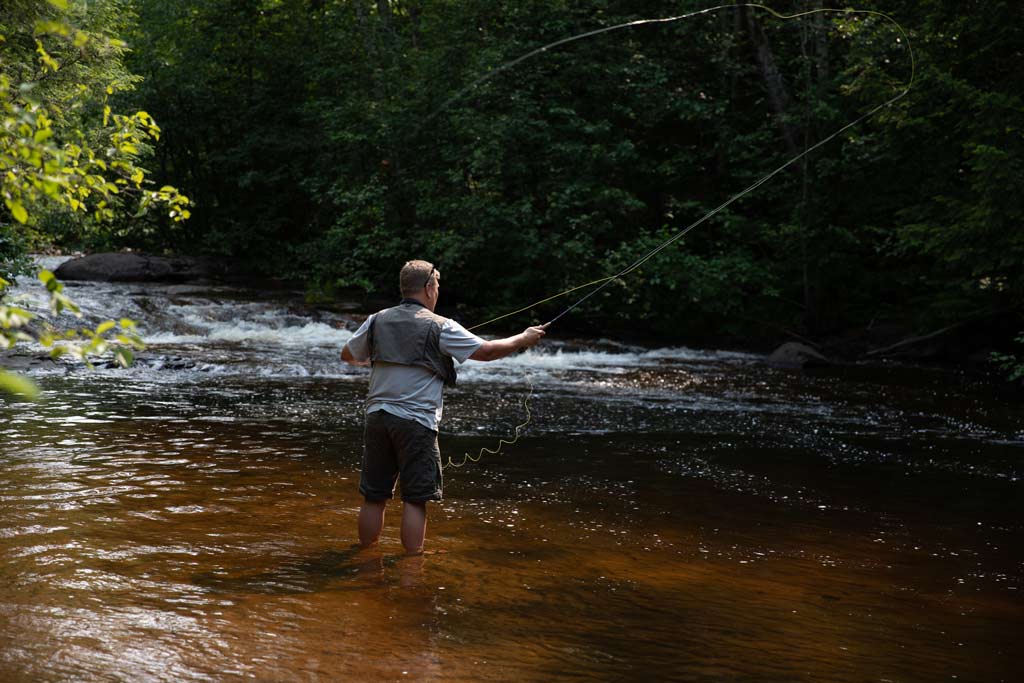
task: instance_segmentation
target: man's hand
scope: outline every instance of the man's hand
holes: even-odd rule
[[[536,345],[546,333],[545,329],[546,325],[541,326],[532,326],[527,328],[521,333],[522,343],[520,348],[530,348]]]
[[[520,334],[502,339],[486,341],[469,357],[473,360],[484,361],[493,361],[507,356],[519,350],[535,346],[546,333],[545,329],[547,325],[529,327]]]

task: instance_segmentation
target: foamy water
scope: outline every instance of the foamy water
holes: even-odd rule
[[[94,326],[105,319],[133,318],[148,349],[138,355],[138,364],[127,372],[165,382],[194,381],[197,375],[358,379],[368,373],[340,362],[339,353],[363,318],[315,311],[303,305],[298,297],[279,296],[265,301],[254,300],[242,289],[213,286],[118,283],[67,283],[67,292],[83,309],[85,316],[80,322],[66,314],[54,319],[45,309],[46,292],[40,283],[26,276],[14,293],[37,301],[32,310],[61,327]],[[755,354],[672,347],[657,348],[629,347],[605,339],[584,343],[558,339],[555,334],[540,347],[491,363],[469,362],[460,366],[460,379],[465,382],[505,385],[528,381],[543,385],[580,386],[581,373],[601,383],[603,376],[624,374],[632,370],[668,368],[687,365],[760,363],[764,357]],[[80,371],[73,365],[62,365],[58,368],[38,368],[38,373]],[[54,270],[63,259],[57,256],[40,260],[42,266]],[[33,352],[42,353],[46,350],[33,347]]]

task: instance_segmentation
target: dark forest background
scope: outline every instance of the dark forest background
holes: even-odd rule
[[[190,220],[123,210],[99,217],[59,205],[42,205],[24,225],[0,208],[0,257],[12,271],[18,252],[43,246],[92,250],[136,249],[218,257],[262,278],[301,283],[315,304],[363,293],[394,298],[398,268],[408,258],[425,257],[443,270],[447,310],[476,321],[616,271],[790,158],[906,87],[911,67],[906,43],[890,22],[876,16],[831,13],[783,22],[760,10],[736,7],[671,24],[638,27],[567,44],[503,71],[441,108],[462,88],[543,44],[600,27],[706,8],[712,3],[615,0],[92,0],[88,1],[5,0],[0,15],[2,67],[14,102],[18,83],[32,82],[38,53],[14,39],[51,15],[126,45],[75,63],[76,77],[117,110],[145,110],[160,124],[161,136],[136,150],[155,187],[171,184],[192,200]],[[1015,2],[950,0],[862,1],[856,7],[888,12],[907,30],[918,60],[911,94],[818,150],[585,304],[567,324],[586,331],[634,331],[693,342],[759,343],[792,335],[815,340],[887,329],[893,338],[961,326],[979,329],[1000,349],[1024,327],[1024,114],[1024,34]],[[99,127],[99,104],[85,105],[64,123],[63,134]],[[771,3],[780,13],[820,8],[822,1]],[[50,49],[58,59],[75,59],[67,42]],[[540,321],[561,309],[556,301],[533,314]]]

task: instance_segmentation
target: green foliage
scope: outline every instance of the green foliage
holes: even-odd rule
[[[6,295],[6,290],[10,283],[0,278],[0,350],[6,350],[21,342],[36,342],[48,350],[53,360],[65,355],[75,356],[91,368],[91,359],[109,352],[124,367],[131,365],[134,358],[132,350],[144,349],[144,344],[136,332],[134,322],[125,318],[118,321],[103,321],[95,329],[83,328],[58,330],[52,323],[42,322],[29,309],[29,302]],[[64,313],[81,318],[81,310],[64,292],[64,287],[50,271],[42,270],[37,277],[46,286],[49,309],[55,316]],[[38,396],[38,387],[29,379],[0,369],[0,391],[32,399]]]
[[[1011,381],[1015,381],[1024,379],[1024,354],[1020,355],[995,352],[991,353],[991,361],[1007,374],[1007,378]],[[1020,346],[1024,346],[1024,332],[1014,340]]]
[[[115,112],[110,99],[119,90],[130,90],[138,80],[123,68],[126,45],[114,35],[124,30],[132,15],[127,0],[64,1],[6,0],[0,8],[0,193],[4,208],[0,210],[0,274],[9,276],[30,270],[24,252],[28,241],[46,233],[47,225],[59,220],[81,232],[96,226],[127,223],[125,216],[139,217],[158,207],[172,223],[189,219],[189,199],[168,184],[157,188],[141,164],[142,157],[160,137],[160,128],[145,110],[128,115]],[[123,366],[133,361],[131,349],[143,346],[130,320],[104,322],[93,330],[85,328],[61,331],[41,321],[23,305],[6,294],[8,282],[0,278],[0,349],[9,349],[19,342],[36,342],[49,349],[53,358],[70,353],[90,365],[90,358],[110,351]],[[81,315],[77,306],[64,294],[63,287],[47,270],[38,275],[47,288],[52,314]],[[31,380],[0,371],[0,391],[34,397],[38,392]]]
[[[31,400],[35,400],[39,395],[39,390],[35,383],[25,377],[12,373],[6,371],[0,370],[0,393],[4,393],[15,396],[19,396]]]
[[[784,23],[756,10],[733,8],[678,23],[626,30],[560,46],[506,70],[501,66],[549,42],[595,28],[698,8],[697,3],[575,0],[549,2],[320,0],[137,0],[128,66],[145,78],[129,96],[166,125],[152,157],[158,179],[177,179],[197,201],[194,221],[153,226],[145,235],[149,244],[237,256],[274,274],[304,278],[315,293],[354,287],[391,294],[396,270],[409,257],[428,257],[449,273],[446,298],[481,318],[615,271],[788,159],[902,90],[910,73],[907,46],[889,23],[877,16],[828,14]],[[771,324],[818,335],[892,317],[922,326],[948,324],[985,310],[1024,310],[1024,233],[1020,232],[1024,150],[1021,71],[1011,57],[1023,48],[1013,3],[997,1],[967,11],[957,2],[866,1],[858,6],[890,13],[907,28],[918,55],[917,79],[911,95],[822,148],[591,301],[577,320],[596,328],[617,321],[671,335],[713,330],[749,335]],[[773,85],[763,60],[766,51],[782,79]],[[792,9],[822,6],[807,0]]]
[[[0,192],[9,220],[0,212],[0,235],[17,235],[17,225],[40,224],[40,219],[57,215],[82,227],[110,224],[132,214],[143,214],[152,207],[161,207],[172,222],[189,218],[189,199],[170,186],[155,189],[139,159],[159,137],[160,129],[147,111],[127,115],[114,112],[109,99],[119,90],[132,88],[137,79],[129,75],[121,64],[126,45],[109,32],[120,27],[128,3],[118,0],[70,3],[67,15],[43,2],[15,0],[0,9]],[[61,8],[67,3],[53,3]]]

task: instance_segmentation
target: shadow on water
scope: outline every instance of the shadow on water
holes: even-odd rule
[[[312,558],[284,560],[275,567],[244,571],[225,569],[202,572],[192,575],[191,583],[212,593],[231,595],[284,595],[346,590],[363,591],[370,585],[381,585],[390,582],[406,587],[418,584],[422,578],[424,564],[431,553],[424,555],[387,554],[376,548],[364,549],[356,545],[346,550],[326,552]]]

